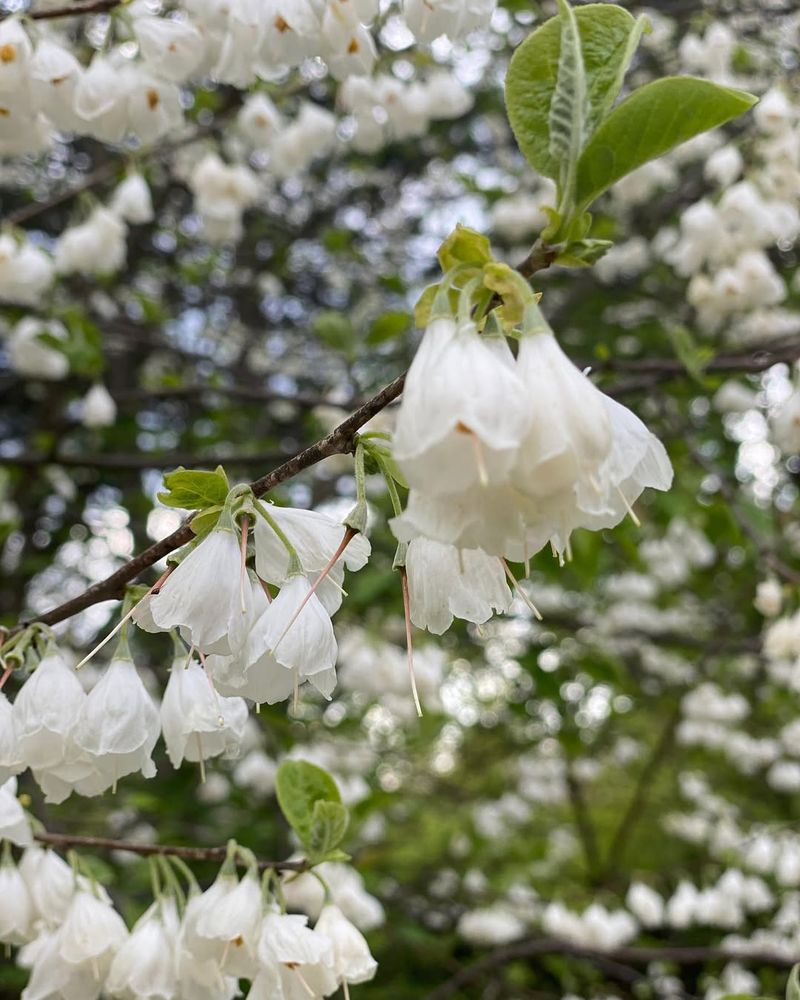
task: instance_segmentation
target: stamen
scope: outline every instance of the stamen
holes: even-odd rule
[[[293,677],[293,699],[292,712],[295,717],[297,717],[299,713],[299,671],[295,670]]]
[[[296,966],[289,966],[291,969],[297,976],[303,988],[309,997],[315,998],[317,995],[304,978],[299,970]]]
[[[599,495],[602,491],[600,484],[596,478],[591,474],[589,477],[589,482],[593,490]]]
[[[201,779],[201,783],[205,785],[206,779],[206,774],[205,765],[202,748],[201,736],[198,730],[195,734],[198,752]]]
[[[343,978],[341,983],[343,991],[344,1000],[350,1000],[350,996],[349,992],[348,981]]]
[[[272,655],[301,613],[303,609],[322,582],[330,573],[333,567],[345,550],[348,544],[357,533],[353,528],[347,526],[344,533],[341,543],[321,572],[318,578],[310,588],[297,610],[293,615],[270,651]]]
[[[6,664],[4,660],[0,656],[0,665],[3,669],[2,677],[0,677],[0,689],[1,691],[11,673],[13,672],[13,668],[9,665]]]
[[[641,521],[637,516],[627,498],[619,486],[618,485],[617,491],[625,506],[629,515],[637,528],[641,528]]]
[[[240,590],[240,596],[241,614],[247,614],[247,608],[245,598],[246,564],[247,556],[247,545],[249,525],[249,518],[245,517],[242,524],[241,545]]]
[[[161,587],[176,566],[170,565],[167,569],[151,588],[145,594],[121,619],[108,635],[106,635],[94,649],[75,666],[75,672],[80,669],[119,632],[142,602],[153,594],[157,594]]]
[[[409,675],[412,694],[417,714],[420,719],[423,714],[418,694],[413,663],[413,653],[412,632],[410,614],[410,602],[407,575],[404,567],[400,571],[404,611]]]
[[[499,560],[504,569],[513,589],[535,616],[537,620],[542,621],[543,617],[512,572],[505,558],[499,557]]]

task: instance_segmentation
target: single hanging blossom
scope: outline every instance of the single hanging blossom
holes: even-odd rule
[[[248,657],[255,666],[265,656],[271,657],[284,669],[283,686],[274,692],[273,701],[284,700],[303,680],[308,680],[326,697],[330,697],[335,685],[335,665],[337,654],[337,646],[330,618],[316,594],[310,593],[311,587],[305,576],[298,574],[291,577],[254,625],[248,640]]]
[[[264,917],[258,944],[258,958],[263,967],[279,971],[283,990],[294,1000],[303,988],[306,996],[326,996],[336,991],[338,984],[333,971],[333,948],[331,942],[321,934],[307,926],[307,916],[269,912]]]
[[[203,943],[197,932],[198,925],[202,926],[205,918],[236,888],[236,876],[221,872],[213,884],[202,894],[196,893],[190,896],[181,926],[178,944],[178,958],[177,969],[179,985],[179,995],[204,1000],[231,1000],[238,995],[238,981],[232,977],[223,975],[219,962],[216,958],[200,954]]]
[[[105,993],[117,1000],[170,1000],[177,995],[177,943],[180,921],[174,902],[168,899],[159,899],[142,915],[134,926],[129,936],[120,946],[113,959],[105,986]]]
[[[67,961],[60,955],[61,931],[45,931],[21,949],[18,955],[18,964],[30,970],[29,982],[21,995],[21,1000],[52,1000],[58,998],[74,997],[78,1000],[99,1000],[103,986],[101,971],[98,966],[97,974],[83,963],[74,964]]]
[[[212,961],[217,963],[223,974],[237,977],[254,978],[258,968],[256,951],[263,909],[261,888],[257,873],[250,871],[240,880],[222,873],[208,892],[191,900],[191,909],[187,909],[182,946],[199,961]]]
[[[145,778],[152,778],[156,772],[151,756],[160,731],[158,710],[143,684],[127,649],[127,643],[124,637],[110,664],[88,696],[78,719],[75,737],[77,743],[94,761],[98,776],[97,783],[83,794],[95,795],[115,785],[120,778],[140,770]]]
[[[293,546],[303,570],[313,581],[326,567],[345,539],[346,525],[319,511],[270,506],[269,514]],[[291,558],[287,549],[269,523],[263,517],[257,517],[254,529],[255,557],[257,575],[268,583],[281,587],[289,580]],[[315,592],[328,613],[332,615],[341,606],[345,567],[352,572],[360,570],[368,561],[371,550],[369,539],[357,532],[349,541],[345,549]]]
[[[115,954],[128,938],[128,932],[123,920],[115,910],[112,904],[86,889],[79,889],[74,896],[63,924],[58,933],[58,953],[60,958],[75,969],[89,974],[96,983],[99,989],[103,987]]]
[[[254,662],[248,657],[249,638],[253,626],[269,605],[269,601],[263,588],[257,577],[252,571],[248,569],[246,586],[250,588],[249,600],[243,626],[244,642],[236,652],[231,654],[210,654],[205,657],[205,666],[212,678],[216,689],[220,694],[229,697],[249,698],[258,704],[265,702],[273,688],[268,676],[270,663],[266,660],[256,670]],[[277,665],[273,660],[272,666],[277,669]]]
[[[200,761],[218,756],[235,757],[239,755],[248,715],[247,705],[241,697],[223,697],[215,690],[210,677],[194,658],[188,660],[185,654],[174,659],[160,710],[161,726],[169,758],[174,767],[179,767],[183,760]]]
[[[182,84],[190,77],[200,64],[205,54],[206,43],[200,30],[189,21],[149,15],[134,16],[133,29],[143,59],[155,74],[174,83]]]
[[[0,301],[8,302],[20,305],[37,306],[54,281],[55,271],[53,262],[50,256],[27,240],[19,244],[11,234],[0,234]],[[66,367],[63,373],[54,377],[62,378],[66,372]]]
[[[81,419],[84,426],[88,428],[100,428],[114,425],[117,412],[116,403],[104,385],[98,383],[91,387],[82,401],[81,412]]]
[[[55,251],[55,267],[59,274],[77,273],[89,275],[114,273],[124,266],[127,252],[126,238],[127,228],[115,213],[100,205],[94,210],[86,221],[63,231],[57,241]]]
[[[74,92],[73,109],[80,124],[80,130],[103,142],[120,143],[128,130],[128,97],[133,77],[127,65],[119,65],[116,60],[96,53],[89,66],[80,77]]]
[[[76,723],[87,697],[75,673],[68,666],[53,645],[16,695],[12,711],[12,718],[20,756],[33,771],[47,771],[72,762],[81,755],[74,738]]]
[[[431,320],[408,373],[393,438],[393,454],[410,485],[432,495],[451,494],[505,482],[532,419],[526,389],[514,366],[514,360],[504,338],[493,336],[482,337],[469,319],[458,323],[453,316],[442,316]]]
[[[43,334],[57,341],[68,341],[68,331],[59,321],[42,321],[32,317],[27,317],[20,320],[14,327],[7,341],[7,347],[10,364],[13,370],[24,377],[49,381],[57,381],[65,378],[69,373],[69,361],[65,353],[41,339]]]
[[[33,845],[26,848],[19,865],[20,872],[28,888],[35,912],[36,919],[47,927],[55,929],[62,924],[68,910],[77,887],[72,869],[56,852]]]
[[[17,947],[30,940],[35,936],[34,923],[35,912],[29,891],[19,870],[11,858],[10,851],[6,851],[0,864],[0,898],[3,902],[0,908],[0,943]]]
[[[38,43],[30,65],[31,92],[36,106],[45,109],[47,117],[60,131],[74,131],[79,130],[81,123],[74,109],[75,93],[84,69],[71,51],[67,48],[46,37]]]
[[[230,655],[243,643],[250,589],[242,584],[243,567],[239,535],[229,511],[223,511],[216,527],[192,549],[162,585],[158,593],[149,598],[149,612],[155,624],[163,630],[180,629],[192,646],[205,653],[214,652]]]
[[[146,224],[154,219],[154,211],[150,189],[144,177],[140,173],[133,171],[117,187],[113,194],[110,207],[121,219],[132,224]]]
[[[513,600],[500,559],[487,555],[482,549],[460,549],[423,537],[416,537],[408,545],[405,564],[408,581],[411,621],[419,628],[427,629],[434,634],[443,634],[450,626],[454,617],[480,624],[486,622],[494,614],[507,612]]]
[[[22,758],[13,723],[13,709],[4,692],[0,691],[0,785],[25,769],[26,765]]]
[[[24,847],[33,843],[33,839],[29,821],[17,797],[17,781],[16,777],[10,777],[0,788],[0,841],[6,840],[18,846]]]
[[[367,982],[374,978],[377,968],[377,964],[370,951],[366,939],[350,920],[346,918],[338,906],[331,904],[324,906],[314,929],[331,942],[333,953],[333,971],[339,984],[357,984]]]

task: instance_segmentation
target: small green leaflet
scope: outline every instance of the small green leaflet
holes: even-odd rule
[[[337,849],[347,829],[349,817],[346,807],[342,804],[339,791],[333,779],[322,769],[305,761],[285,760],[279,766],[276,779],[276,792],[279,805],[285,817],[300,839],[311,861],[315,863],[333,855],[341,856]]]
[[[505,99],[511,126],[521,150],[530,164],[541,174],[559,181],[561,158],[553,150],[551,140],[551,110],[559,76],[562,35],[561,17],[554,17],[545,22],[518,47],[510,63],[505,85]],[[624,74],[643,26],[622,8],[613,4],[597,3],[578,8],[573,13],[579,36],[586,92],[585,132],[588,136],[618,94]]]
[[[157,497],[162,504],[169,507],[192,510],[203,510],[208,507],[224,504],[230,488],[226,474],[221,465],[215,471],[189,470],[182,467],[164,475],[165,490],[158,493]]]
[[[613,184],[631,171],[701,133],[721,125],[742,114],[756,103],[757,98],[745,92],[721,86],[706,80],[685,76],[663,78],[639,88],[617,106],[600,125],[586,146],[578,163],[576,203],[584,209]]]
[[[588,115],[588,105],[583,53],[576,18],[566,0],[558,0],[561,29],[560,36],[560,51],[556,84],[550,104],[548,117],[549,139],[549,152],[559,163],[559,181],[562,188],[571,188],[575,166],[584,144]]]

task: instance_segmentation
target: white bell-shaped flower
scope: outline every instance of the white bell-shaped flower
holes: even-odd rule
[[[230,1000],[238,994],[238,981],[230,976],[224,976],[218,959],[201,954],[203,946],[208,943],[197,932],[198,925],[203,926],[205,920],[225,898],[235,889],[237,882],[235,877],[221,873],[205,892],[190,897],[183,919],[178,946],[178,961],[179,995],[196,997],[200,1000]]]
[[[188,21],[155,16],[142,15],[135,17],[133,23],[134,33],[144,60],[157,75],[175,83],[184,83],[200,64],[205,54],[206,44],[202,34],[195,25]]]
[[[68,910],[77,887],[74,874],[70,866],[54,851],[33,845],[27,848],[23,854],[19,867],[28,889],[35,911],[36,919],[49,928],[58,928],[62,923]]]
[[[253,627],[248,640],[248,656],[255,664],[264,656],[272,657],[287,673],[288,694],[297,684],[308,678],[328,698],[335,683],[335,668],[337,646],[330,618],[304,575],[293,575],[287,582]]]
[[[156,625],[165,630],[182,628],[193,646],[203,652],[233,653],[238,649],[245,637],[242,633],[246,620],[250,590],[242,580],[243,570],[239,537],[231,518],[223,513],[217,526],[197,544],[174,570],[149,602],[150,613]]]
[[[50,649],[18,692],[12,710],[12,715],[20,756],[32,770],[47,770],[72,761],[81,753],[74,740],[76,723],[86,699],[86,695],[77,677],[54,648]]]
[[[46,335],[58,341],[66,341],[68,337],[67,329],[59,321],[42,321],[32,317],[25,317],[16,324],[7,342],[7,348],[11,367],[19,374],[29,378],[53,381],[61,380],[69,374],[69,362],[66,354],[41,339],[41,335]]]
[[[174,659],[160,709],[161,725],[169,758],[174,767],[179,767],[183,760],[199,761],[222,755],[232,758],[239,755],[248,715],[247,705],[241,697],[223,697],[217,693],[210,678],[197,661],[184,656]]]
[[[25,880],[8,852],[0,863],[0,898],[2,902],[0,909],[0,943],[7,945],[20,946],[35,936],[34,924],[35,910]]]
[[[32,306],[41,304],[42,298],[52,284],[55,276],[55,271],[52,259],[49,255],[28,241],[19,244],[11,234],[0,234],[0,301]],[[54,377],[61,378],[66,374],[66,368],[63,373]]]
[[[270,506],[269,513],[294,548],[304,573],[314,580],[329,563],[345,538],[345,525],[328,515],[318,511]],[[291,559],[287,548],[264,518],[257,517],[254,529],[256,572],[266,582],[281,587],[288,581]],[[346,548],[315,592],[328,613],[333,614],[341,605],[345,567],[352,572],[360,570],[368,561],[371,549],[368,539],[363,534],[356,534],[349,541]]]
[[[0,23],[0,94],[5,102],[28,87],[29,69],[33,48],[26,32],[18,19],[9,16]]]
[[[339,983],[357,984],[369,981],[374,978],[377,968],[377,964],[370,951],[366,939],[350,920],[345,917],[340,908],[332,903],[323,908],[314,929],[331,942],[333,953],[333,971]]]
[[[176,954],[179,919],[173,903],[167,900],[157,900],[138,920],[127,939],[121,945],[114,956],[105,986],[105,992],[118,1000],[170,1000],[177,995],[177,958]]]
[[[256,951],[263,910],[261,887],[256,873],[250,871],[238,882],[236,877],[220,874],[211,889],[195,900],[191,913],[187,908],[186,927],[183,940],[184,947],[200,961],[215,961],[225,975],[252,978],[256,973],[258,965]]]
[[[269,97],[262,93],[252,93],[245,101],[237,117],[237,123],[240,130],[251,145],[257,149],[267,149],[283,126],[282,117]]]
[[[154,217],[154,211],[150,189],[144,177],[135,171],[128,174],[126,178],[119,184],[112,195],[111,208],[119,217],[132,224],[143,224],[152,221]]]
[[[18,956],[18,964],[31,969],[28,983],[21,995],[21,1000],[54,1000],[58,998],[73,998],[77,1000],[98,1000],[103,986],[99,966],[96,975],[92,968],[83,963],[75,965],[65,960],[60,954],[61,931],[43,933],[22,948]]]
[[[427,629],[434,634],[443,634],[450,626],[454,617],[480,624],[488,620],[495,612],[504,613],[509,609],[513,596],[506,582],[503,566],[498,558],[490,556],[480,549],[460,549],[418,536],[409,543],[405,562],[409,592],[411,621],[419,628]]]
[[[16,775],[25,769],[26,765],[22,758],[13,723],[13,709],[4,692],[0,691],[0,786],[11,777]]]
[[[321,934],[307,926],[307,916],[272,912],[264,915],[258,945],[258,957],[261,965],[270,970],[278,966],[284,990],[292,991],[304,984],[308,995],[309,988],[316,996],[325,996],[334,992],[339,985],[333,972],[333,948],[331,942]]]
[[[128,932],[124,922],[110,902],[95,895],[87,889],[81,888],[74,895],[62,926],[58,933],[58,953],[60,958],[74,968],[85,971],[102,988],[111,966],[115,954],[128,937]]]
[[[270,80],[284,66],[299,65],[306,56],[313,55],[313,48],[320,31],[320,22],[313,4],[307,0],[262,0],[265,11],[264,30],[259,46],[255,67],[260,76]]]
[[[117,410],[116,403],[104,385],[97,383],[89,389],[82,402],[81,409],[81,421],[86,428],[101,428],[113,425],[116,419]]]
[[[58,238],[55,251],[55,263],[57,271],[62,274],[80,273],[89,275],[115,273],[125,264],[127,250],[126,242],[127,228],[114,212],[102,206],[97,206],[85,222],[64,230]]]
[[[548,326],[542,331],[523,336],[520,343],[517,366],[531,410],[530,428],[519,448],[511,477],[513,484],[525,495],[539,500],[576,494],[580,496],[595,489],[600,468],[610,453],[613,440],[612,430],[603,395],[565,355]]]
[[[33,843],[33,839],[29,820],[17,797],[17,778],[11,777],[0,788],[0,841],[6,840],[18,846],[25,847]]]
[[[83,794],[97,794],[109,787],[114,787],[119,779],[138,770],[147,778],[155,776],[155,768],[151,756],[160,731],[158,710],[143,684],[123,641],[114,658],[86,699],[78,719],[75,736],[77,744],[95,761],[99,776],[97,787]]]
[[[149,145],[183,125],[183,113],[180,100],[180,89],[173,83],[159,78],[144,70],[140,69],[132,75],[128,91],[127,118],[129,131],[144,145]]]
[[[103,142],[120,143],[128,130],[128,99],[132,78],[128,68],[116,64],[112,59],[100,54],[95,54],[88,68],[81,76],[75,89],[73,107],[81,125],[81,130]]]
[[[434,319],[429,325],[407,375],[393,439],[394,455],[410,485],[431,494],[454,494],[461,491],[504,482],[531,421],[526,389],[514,367],[513,357],[504,338],[480,336],[472,322],[457,323],[451,316]]]
[[[74,110],[75,92],[83,72],[81,64],[69,49],[48,38],[44,38],[38,43],[30,64],[30,77],[32,96],[36,105],[45,110],[48,118],[59,129],[65,131],[74,131],[79,128],[80,120]]]

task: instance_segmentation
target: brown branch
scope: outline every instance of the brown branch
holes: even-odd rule
[[[34,839],[42,843],[61,848],[82,848],[125,851],[144,856],[166,855],[179,857],[188,861],[224,861],[227,854],[227,846],[213,847],[181,846],[140,843],[101,837],[72,835],[48,832],[34,833]],[[259,869],[273,868],[277,871],[303,872],[309,869],[309,864],[305,859],[294,861],[274,861],[258,860]]]
[[[495,970],[513,962],[550,954],[561,954],[588,960],[602,968],[610,963],[626,966],[645,966],[652,962],[672,962],[678,965],[694,966],[712,962],[740,961],[751,964],[787,968],[795,964],[795,958],[771,952],[750,952],[718,947],[625,947],[604,951],[586,947],[556,938],[538,938],[523,940],[497,949],[463,969],[427,995],[426,1000],[446,1000]],[[613,978],[611,969],[606,969]]]
[[[262,496],[282,483],[330,456],[353,451],[355,435],[360,428],[401,394],[405,379],[404,373],[387,385],[324,438],[289,459],[273,471],[251,483],[252,490],[258,496]],[[193,532],[186,521],[180,528],[162,540],[150,546],[105,579],[92,586],[79,596],[21,625],[36,621],[51,625],[56,624],[101,601],[122,598],[126,585],[148,568],[193,538]]]
[[[47,20],[73,16],[77,16],[107,13],[121,4],[125,0],[88,0],[88,2],[37,11],[37,10],[24,12],[25,17],[35,20]],[[11,14],[5,14],[0,20],[11,16]]]

